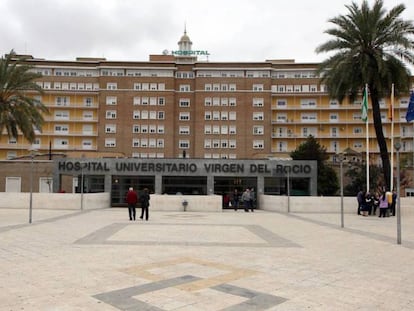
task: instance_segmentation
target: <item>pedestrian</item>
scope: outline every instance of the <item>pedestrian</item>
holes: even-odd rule
[[[388,200],[385,192],[384,191],[380,197],[379,202],[379,210],[380,210],[378,218],[379,217],[386,217],[386,212],[388,208],[389,204],[388,205]]]
[[[141,210],[141,214],[140,219],[143,219],[145,215],[145,220],[148,221],[149,215],[149,208],[150,202],[149,204],[150,198],[149,192],[148,188],[144,188],[143,192],[140,196]]]
[[[138,201],[138,197],[136,192],[134,191],[133,187],[130,187],[127,193],[126,197],[126,201],[128,205],[129,219],[131,221],[136,219],[136,205]]]
[[[357,204],[358,202],[357,213],[359,215],[361,215],[361,207],[363,203],[364,199],[364,195],[365,195],[363,190],[361,188],[357,194]]]
[[[368,213],[371,207],[372,202],[372,198],[370,193],[367,191],[365,194],[364,200],[363,200],[360,211],[362,212],[362,216],[368,216]]]
[[[235,211],[237,211],[239,206],[239,202],[240,198],[239,193],[237,189],[234,189],[231,200],[231,203]]]
[[[250,206],[251,201],[250,196],[250,189],[247,188],[243,193],[241,198],[243,202],[244,211],[247,212],[248,212],[251,207]]]
[[[254,188],[251,188],[250,191],[250,206],[251,212],[254,212],[255,205],[256,201],[256,197],[255,193]]]

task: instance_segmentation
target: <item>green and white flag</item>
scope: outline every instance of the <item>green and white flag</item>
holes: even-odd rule
[[[362,121],[367,122],[368,118],[368,93],[367,86],[365,86],[362,103],[361,117]]]

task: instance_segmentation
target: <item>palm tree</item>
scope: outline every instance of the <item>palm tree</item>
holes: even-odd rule
[[[10,53],[0,58],[0,134],[6,128],[9,138],[18,138],[19,131],[31,144],[35,139],[35,129],[41,130],[42,125],[44,121],[43,117],[43,113],[48,113],[47,107],[42,104],[34,95],[42,94],[42,90],[40,86],[35,83],[35,80],[42,76],[32,71],[32,67],[24,64],[24,58],[19,58],[13,50]]]
[[[385,138],[383,132],[379,102],[380,98],[390,95],[392,84],[394,84],[396,95],[409,91],[410,72],[405,63],[414,64],[413,50],[414,46],[413,38],[414,28],[412,21],[405,21],[400,16],[405,9],[403,4],[398,5],[386,12],[382,0],[376,0],[370,8],[367,0],[363,0],[360,8],[355,2],[346,6],[349,14],[336,16],[328,21],[336,26],[324,32],[336,38],[334,38],[317,47],[316,52],[332,52],[333,54],[320,64],[319,71],[323,82],[327,85],[330,96],[341,101],[347,96],[353,101],[361,91],[365,84],[368,84],[370,95],[375,132],[382,162],[384,177],[389,189],[390,187],[390,161]]]

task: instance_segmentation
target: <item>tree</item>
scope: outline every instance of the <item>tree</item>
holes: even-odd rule
[[[346,6],[348,10],[348,15],[340,15],[329,20],[335,27],[324,31],[334,38],[316,48],[316,53],[333,52],[333,55],[320,64],[318,71],[321,76],[321,81],[327,85],[329,94],[332,98],[338,99],[341,103],[346,96],[354,100],[364,86],[368,84],[372,109],[372,117],[381,158],[384,175],[388,188],[390,187],[390,161],[386,142],[383,131],[379,101],[382,97],[389,96],[394,83],[396,95],[409,91],[410,73],[404,62],[414,65],[414,55],[412,51],[414,47],[414,42],[411,37],[414,33],[414,27],[411,21],[405,21],[400,16],[406,7],[401,4],[394,7],[387,12],[384,7],[382,0],[376,0],[370,9],[368,1],[364,0],[359,8],[356,2]]]
[[[0,59],[0,133],[6,128],[9,138],[13,137],[17,139],[19,132],[31,143],[35,140],[35,129],[41,130],[42,125],[44,122],[43,113],[48,113],[47,107],[42,104],[40,100],[36,99],[33,95],[42,94],[42,90],[40,86],[35,83],[35,80],[42,76],[32,71],[32,67],[24,64],[24,59],[18,57],[13,50],[11,52]]]
[[[325,165],[325,162],[330,158],[326,151],[326,148],[321,146],[311,134],[306,140],[306,141],[299,145],[296,150],[295,150],[290,153],[290,157],[294,160],[317,160],[318,187],[318,195],[333,195],[337,192],[339,188],[337,175],[334,170],[330,167]]]

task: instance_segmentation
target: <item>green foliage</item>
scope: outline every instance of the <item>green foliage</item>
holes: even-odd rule
[[[35,80],[42,76],[31,71],[32,67],[24,64],[24,59],[19,59],[13,50],[4,57],[0,58],[0,133],[6,128],[9,138],[13,137],[17,139],[20,130],[23,135],[29,142],[33,142],[35,138],[35,128],[41,130],[44,121],[42,113],[47,113],[48,109],[37,99],[33,98],[33,94],[42,94],[42,90],[40,86],[35,83]],[[27,95],[30,91],[31,95]]]
[[[382,0],[376,0],[370,8],[368,1],[364,0],[359,7],[355,2],[346,6],[348,13],[344,15],[340,15],[329,20],[334,26],[324,32],[334,38],[317,47],[316,52],[326,52],[332,55],[320,64],[318,71],[321,77],[321,82],[327,85],[330,96],[341,101],[348,96],[352,102],[361,93],[361,89],[368,83],[372,110],[372,116],[367,117],[373,120],[377,141],[381,156],[385,179],[389,184],[390,176],[390,165],[389,154],[383,131],[379,101],[383,97],[390,95],[393,83],[395,87],[395,95],[409,91],[410,73],[404,62],[414,65],[414,42],[412,37],[414,33],[414,26],[412,22],[403,20],[400,16],[405,9],[403,4],[398,5],[386,11]]]
[[[337,176],[334,170],[330,167],[326,166],[325,162],[330,158],[326,151],[326,148],[320,145],[314,137],[311,135],[309,135],[305,142],[299,145],[296,150],[295,150],[290,153],[290,157],[294,160],[317,160],[318,187],[318,195],[322,195],[327,196],[336,194],[339,188],[339,184]]]

